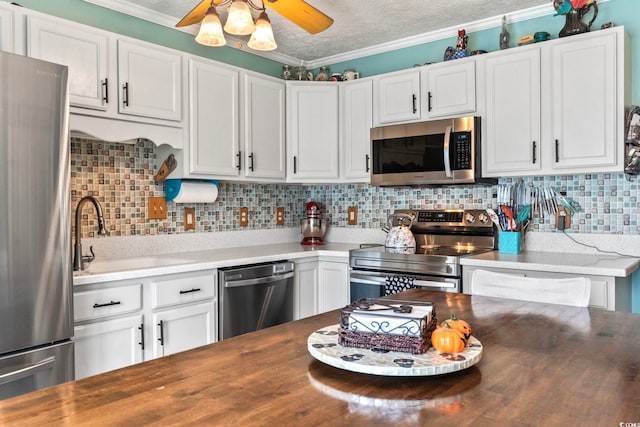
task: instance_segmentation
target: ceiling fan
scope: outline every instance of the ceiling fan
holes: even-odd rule
[[[307,3],[303,0],[266,0],[262,1],[263,7],[258,7],[248,0],[249,5],[255,9],[259,10],[263,10],[265,6],[273,10],[311,34],[315,34],[325,30],[333,24],[333,19]],[[229,3],[229,0],[203,0],[175,25],[177,27],[188,26],[202,21],[206,14],[210,6],[217,6]]]

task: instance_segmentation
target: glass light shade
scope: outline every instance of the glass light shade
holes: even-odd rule
[[[264,51],[268,51],[275,50],[277,47],[270,22],[265,12],[263,10],[256,20],[255,24],[256,28],[251,37],[248,43],[248,47],[255,50]]]
[[[245,0],[233,0],[228,9],[228,17],[224,29],[227,33],[235,35],[249,35],[255,31],[255,27],[249,6]]]
[[[227,45],[222,30],[222,26],[218,15],[214,7],[210,7],[202,21],[199,32],[195,39],[198,43],[209,46],[216,47]]]

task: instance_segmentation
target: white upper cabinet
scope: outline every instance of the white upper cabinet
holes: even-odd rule
[[[338,118],[339,108],[339,89],[338,84],[331,82],[301,82],[287,81],[286,85],[287,95],[287,180],[291,182],[328,182],[337,180],[339,176],[339,122]]]
[[[475,62],[474,58],[470,58],[429,65],[421,69],[421,77],[423,118],[435,118],[447,116],[456,116],[476,112],[476,81]]]
[[[27,54],[31,57],[69,66],[69,89],[70,105],[75,106],[106,111],[110,102],[115,104],[117,100],[114,81],[109,82],[109,37],[105,32],[88,30],[86,26],[69,23],[62,26],[59,21],[36,16],[28,16],[27,21]]]
[[[283,80],[268,77],[252,73],[245,73],[243,80],[243,104],[244,114],[243,121],[245,148],[244,163],[245,176],[249,178],[276,180],[285,180],[286,165],[285,110],[285,85]]]
[[[624,44],[622,31],[610,31],[606,32],[595,32],[579,38],[568,37],[564,42],[553,45],[551,49],[551,136],[554,146],[546,155],[553,170],[572,171],[581,172],[586,171],[595,172],[594,167],[609,170],[619,164],[617,170],[622,171],[622,130],[624,122],[623,109],[624,94],[617,89],[625,83],[617,79],[617,70],[624,68],[624,56],[617,56],[617,43]]]
[[[421,118],[420,99],[420,71],[417,69],[410,69],[378,76],[374,77],[374,90],[373,94],[374,110],[374,126],[378,126],[403,122],[419,120]]]
[[[372,126],[373,104],[373,87],[371,78],[344,82],[340,86],[340,164],[342,181],[370,182],[369,170],[370,166],[370,130]]]
[[[190,118],[189,125],[190,131],[189,154],[190,174],[220,177],[236,177],[240,176],[242,156],[239,146],[239,137],[238,98],[239,72],[235,69],[217,65],[210,61],[191,58],[189,62],[189,76]]]
[[[14,6],[7,5],[0,7],[0,50],[7,52],[14,52],[14,38],[13,34],[14,24],[13,26],[14,15],[12,10],[9,9]]]
[[[126,114],[178,121],[182,120],[182,54],[178,52],[132,41],[118,40],[118,71],[119,93],[119,113]]]
[[[484,72],[486,111],[483,115],[484,121],[482,144],[483,154],[483,175],[488,177],[569,174],[623,171],[624,147],[624,107],[629,103],[628,55],[628,41],[623,28],[619,27],[485,55],[478,61]]]
[[[524,171],[537,173],[540,169],[541,98],[540,89],[540,48],[521,50],[508,50],[487,57],[485,61],[480,60],[486,67],[485,79],[486,91],[486,118],[483,137],[483,169],[485,176],[499,176],[516,171],[520,173]]]

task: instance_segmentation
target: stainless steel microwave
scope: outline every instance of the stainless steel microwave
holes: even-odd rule
[[[480,144],[480,117],[465,117],[371,128],[371,184],[381,186],[466,184],[483,183],[491,184],[496,183],[495,179],[482,180],[481,173]]]

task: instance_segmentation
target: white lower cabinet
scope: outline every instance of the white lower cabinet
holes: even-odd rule
[[[603,308],[612,311],[631,311],[631,277],[598,276],[594,275],[582,274],[557,273],[553,272],[496,268],[463,266],[463,293],[468,291],[474,269],[480,269],[505,274],[513,275],[514,280],[524,277],[541,278],[557,278],[559,279],[579,276],[591,279],[591,291],[589,307]]]
[[[139,314],[132,316],[75,326],[74,330],[75,360],[75,378],[79,379],[142,362],[144,350],[142,344],[143,315]]]
[[[296,320],[302,318],[343,307],[349,303],[349,288],[348,259],[331,258],[330,260],[313,258],[298,260],[295,264],[295,274],[294,287]]]
[[[152,318],[153,330],[152,338],[154,358],[172,354],[211,343],[215,341],[216,310],[213,304],[207,302],[154,313]]]
[[[212,270],[199,271],[93,284],[74,287],[74,330],[76,379],[94,375],[211,343],[217,341],[217,270]]]

